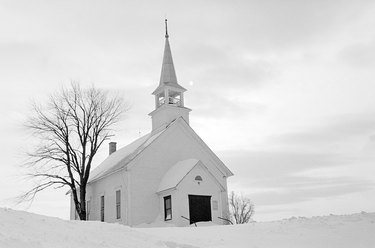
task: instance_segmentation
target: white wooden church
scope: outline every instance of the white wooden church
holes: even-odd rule
[[[228,218],[228,207],[227,178],[234,175],[195,132],[189,125],[189,112],[192,110],[184,106],[184,92],[187,90],[178,84],[171,52],[168,33],[166,28],[164,55],[159,86],[152,93],[155,97],[155,108],[150,114],[152,121],[152,131],[117,151],[115,142],[109,143],[109,156],[91,172],[87,189],[87,219],[109,222],[117,222],[125,225],[134,226],[142,224],[185,226],[202,221],[211,221],[218,224],[227,223],[220,218]],[[71,199],[71,219],[76,219],[74,203]]]

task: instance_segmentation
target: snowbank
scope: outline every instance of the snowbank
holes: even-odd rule
[[[130,247],[134,248],[155,247],[178,248],[216,247],[277,248],[291,248],[295,247],[304,248],[325,248],[370,248],[375,247],[375,213],[366,213],[338,216],[334,215],[321,217],[305,218],[292,218],[279,221],[230,226],[211,226],[179,228],[175,227],[157,228],[131,228],[123,225],[94,222],[69,221],[18,211],[0,208],[0,248],[34,248],[45,247],[58,248],[62,247],[93,248],[105,247],[109,248]]]
[[[112,248],[127,247],[138,248],[161,247],[168,247],[160,240],[148,234],[144,234],[125,226],[118,224],[112,224],[97,222],[67,221],[56,218],[42,216],[25,212],[6,209],[0,209],[0,248],[80,248]]]

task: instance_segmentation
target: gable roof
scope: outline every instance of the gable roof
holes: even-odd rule
[[[218,166],[219,171],[225,176],[228,177],[235,175],[233,173],[220,159],[209,147],[200,137],[190,126],[183,118],[179,118],[183,120],[181,122],[184,124],[182,125],[185,129],[201,146],[211,157]]]
[[[196,165],[199,161],[198,159],[189,159],[181,161],[180,161],[170,168],[163,177],[159,185],[157,192],[159,192],[176,187],[182,180]]]
[[[89,183],[94,181],[111,173],[123,168],[134,158],[140,153],[166,130],[166,128],[156,132],[147,134],[134,141],[128,145],[118,150],[110,155],[100,164],[90,172]]]
[[[196,166],[201,165],[205,170],[212,178],[215,183],[220,187],[223,192],[225,189],[215,177],[209,170],[200,160],[196,159],[188,159],[186,160],[180,161],[178,162],[174,165],[166,172],[161,181],[158,188],[157,193],[160,193],[167,190],[174,189],[179,185],[182,181]]]

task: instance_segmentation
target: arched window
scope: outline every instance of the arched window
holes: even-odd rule
[[[203,181],[201,176],[199,175],[195,177],[195,180],[198,181]]]

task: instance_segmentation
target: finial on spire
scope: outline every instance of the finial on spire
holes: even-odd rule
[[[167,19],[165,19],[165,27],[166,31],[165,38],[169,38],[168,31],[167,23]]]

